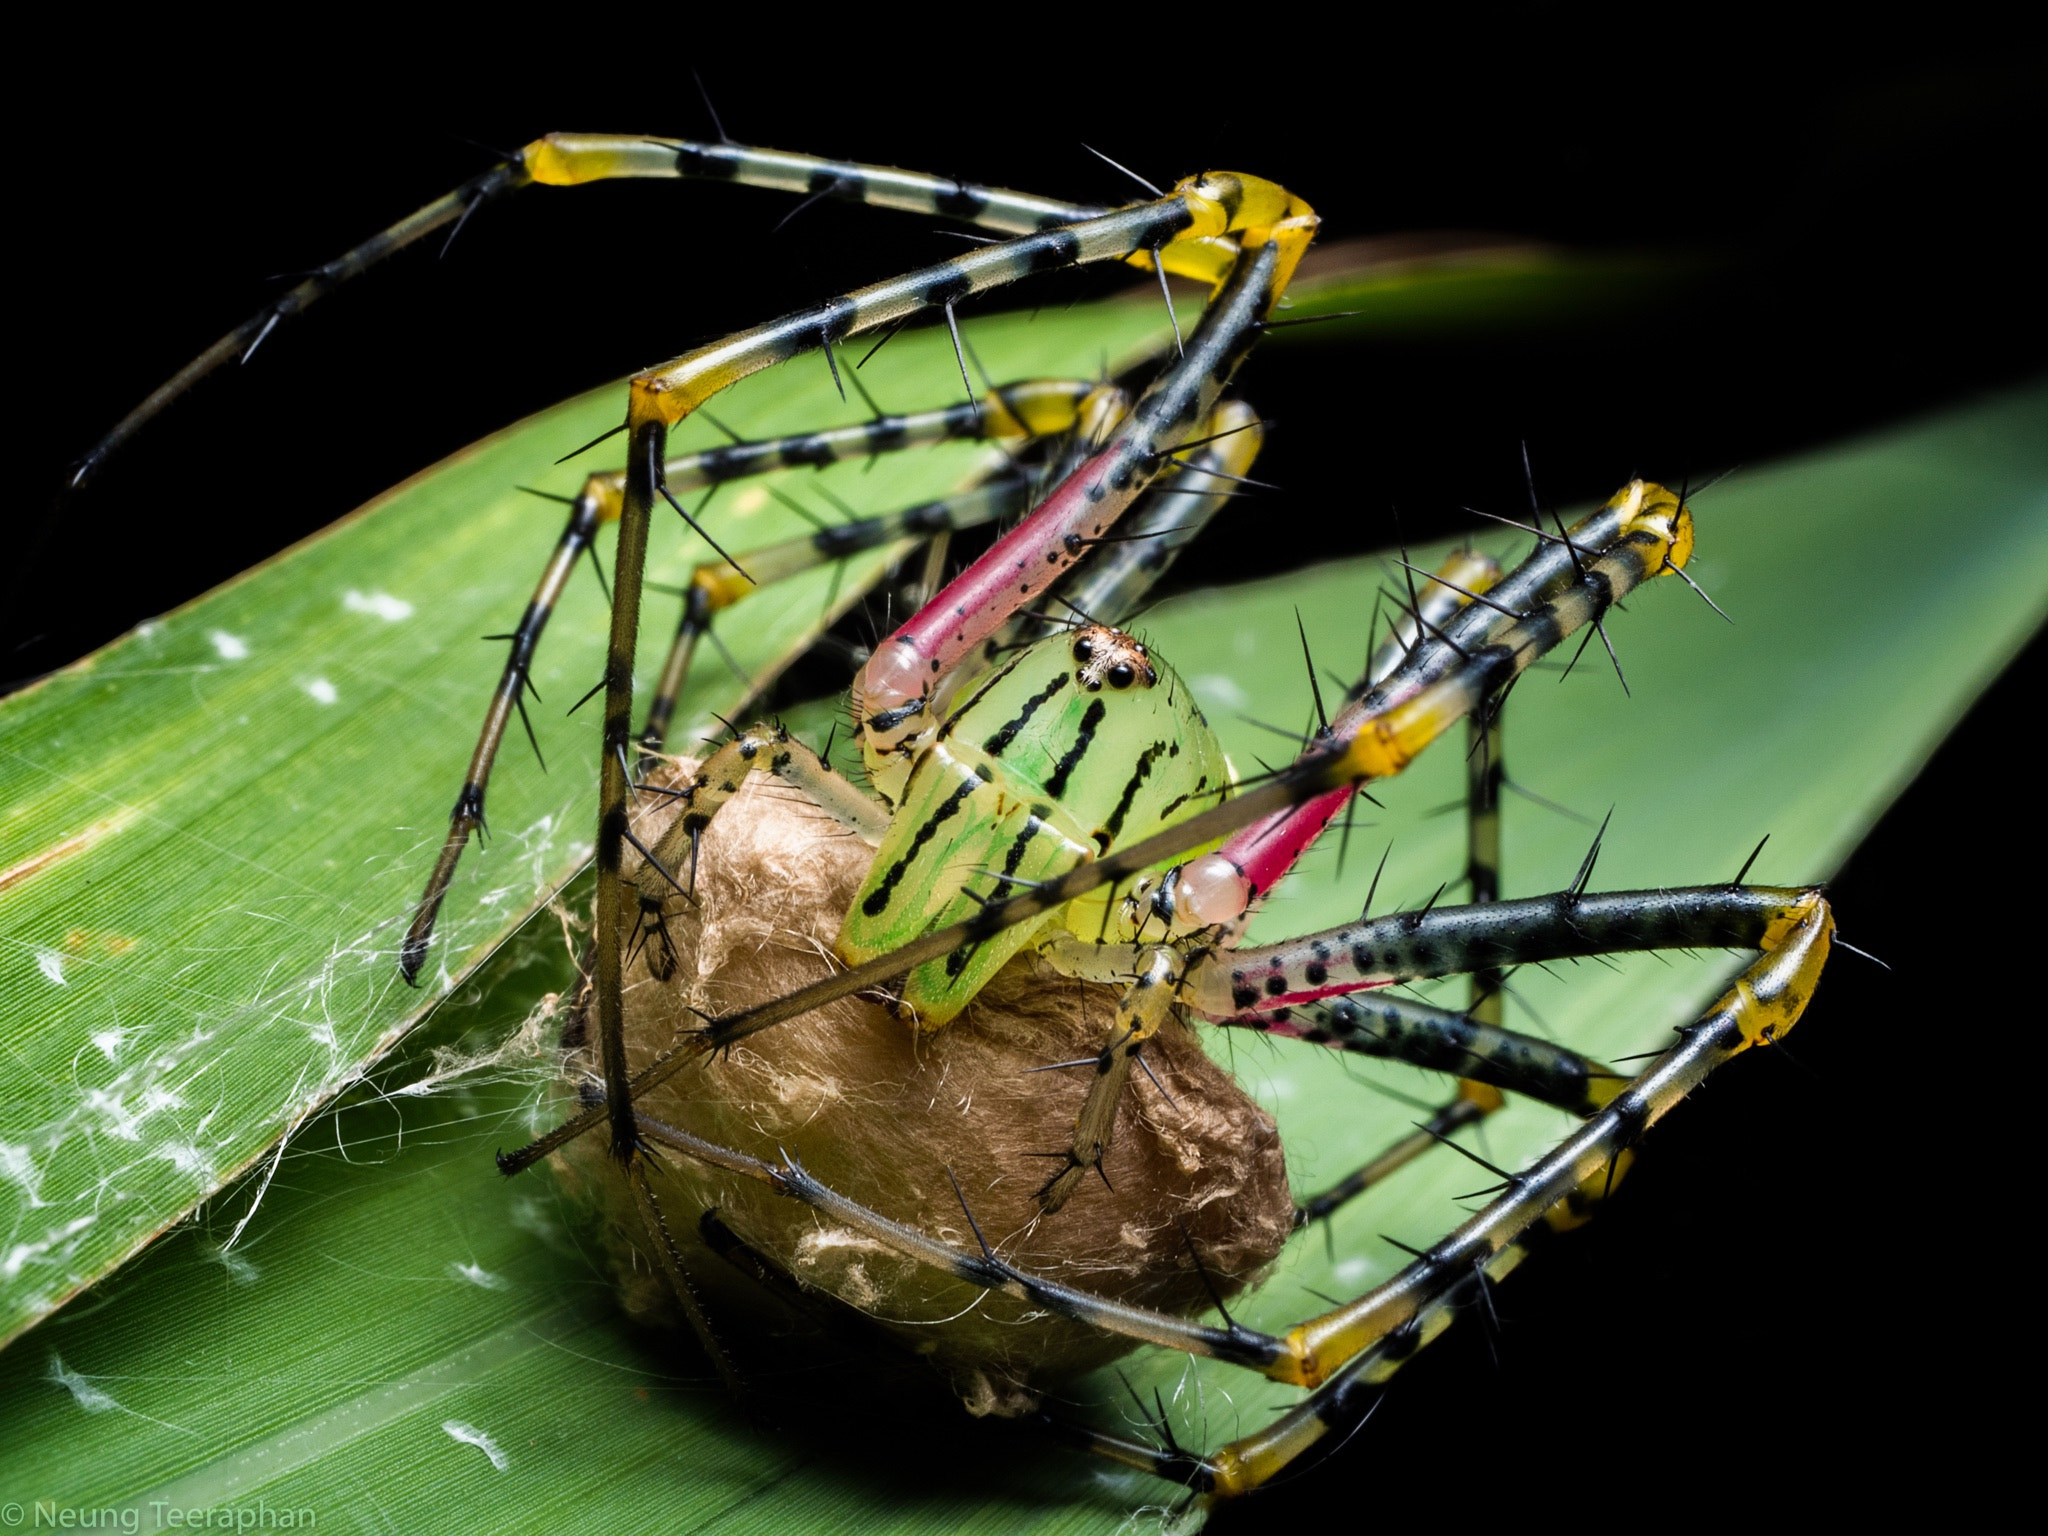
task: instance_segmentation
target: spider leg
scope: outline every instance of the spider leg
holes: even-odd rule
[[[722,181],[798,194],[825,195],[870,206],[946,217],[1011,236],[1104,216],[1110,210],[884,167],[731,144],[624,135],[552,134],[504,157],[499,164],[326,263],[207,348],[128,413],[83,456],[73,470],[68,488],[79,489],[121,445],[182,395],[218,369],[251,356],[281,322],[295,318],[336,289],[431,234],[467,219],[477,208],[531,185],[572,186],[612,179],[672,179]],[[1168,247],[1169,270],[1211,279],[1235,252],[1224,239]],[[1142,250],[1132,264],[1150,270],[1154,258]]]
[[[665,914],[674,896],[695,900],[696,851],[709,824],[751,774],[764,771],[800,788],[830,817],[869,845],[879,841],[889,826],[889,809],[779,725],[758,722],[750,731],[740,731],[704,761],[682,791],[663,791],[667,798],[682,802],[682,810],[652,849],[633,840],[642,860],[626,877],[640,899],[634,944],[650,944],[647,968],[658,981],[666,981],[675,967]]]
[[[1502,581],[1499,566],[1488,557],[1460,550],[1417,593],[1412,577],[1407,583],[1410,595],[1387,635],[1372,652],[1359,682],[1348,693],[1349,704],[1330,723],[1328,734],[1333,737],[1387,707],[1419,692],[1428,679],[1427,658],[1456,659],[1456,650],[1440,640],[1433,651],[1422,649],[1431,639],[1450,633],[1458,618],[1478,609],[1480,634],[1498,625],[1503,616],[1483,596]],[[1311,847],[1358,789],[1348,784],[1309,802],[1280,812],[1242,829],[1223,844],[1217,854],[1235,867],[1251,887],[1252,899],[1232,932],[1242,932],[1259,903]],[[1468,778],[1469,873],[1481,865],[1496,870],[1498,853],[1498,782],[1492,782],[1490,804],[1483,796],[1488,786]],[[1515,585],[1526,588],[1532,585],[1518,570]]]
[[[1099,1171],[1109,1147],[1118,1102],[1133,1065],[1145,1044],[1171,1016],[1187,961],[1182,945],[1157,945],[1141,951],[1139,967],[1129,979],[1077,1118],[1069,1147],[1063,1152],[1046,1154],[1061,1159],[1061,1165],[1037,1193],[1042,1209],[1048,1214],[1061,1208],[1090,1171]],[[1058,950],[1046,953],[1058,967]]]
[[[493,764],[513,710],[528,684],[529,670],[543,630],[578,561],[590,549],[601,516],[597,504],[586,494],[575,501],[565,528],[511,640],[511,650],[493,696],[451,815],[448,832],[400,948],[399,967],[405,982],[414,984],[428,950],[438,914],[470,835],[484,825],[485,794]]]
[[[757,723],[752,729],[738,733],[704,761],[686,788],[668,795],[681,802],[682,810],[652,849],[643,849],[640,864],[625,877],[639,899],[634,942],[650,944],[649,968],[656,978],[666,980],[674,963],[664,919],[667,903],[677,896],[693,900],[698,849],[705,829],[751,773],[766,772],[800,789],[837,822],[872,845],[887,829],[890,810],[832,768],[821,756],[777,724]]]
[[[1091,457],[1100,450],[1128,416],[1133,403],[1128,391],[1113,382],[1102,382],[1076,408],[1075,418],[1056,453],[1050,457],[1040,472],[1034,500],[1040,500],[1070,477]]]
[[[1489,558],[1460,551],[1405,605],[1395,602],[1400,615],[1330,727],[1330,737],[1341,740],[1469,666],[1471,657],[1550,608],[1585,581],[1589,564],[1628,532],[1647,500],[1639,481],[1575,526],[1565,538],[1540,534],[1535,551],[1503,579]],[[1290,806],[1243,829],[1218,851],[1244,871],[1256,901],[1270,890],[1343,807],[1357,786],[1343,786],[1307,803]],[[1674,537],[1674,547],[1690,544],[1687,526]],[[1678,569],[1686,556],[1682,553],[1667,568]]]
[[[1561,1202],[1579,1198],[1588,1181],[1610,1184],[1620,1159],[1649,1126],[1719,1064],[1753,1045],[1773,1043],[1801,1014],[1827,957],[1834,926],[1823,897],[1809,890],[1783,906],[1749,942],[1764,951],[1724,995],[1642,1074],[1533,1167],[1508,1176],[1497,1199],[1380,1288],[1289,1331],[1288,1350],[1307,1386],[1329,1380],[1344,1363],[1422,1317],[1469,1273],[1493,1260],[1520,1232]]]
[[[1220,1021],[1224,1027],[1242,1028],[1326,1046],[1353,1054],[1396,1061],[1515,1092],[1583,1117],[1596,1112],[1611,1100],[1626,1079],[1592,1058],[1544,1039],[1482,1020],[1475,1011],[1457,1012],[1436,1007],[1386,991],[1335,997],[1273,1011],[1242,1014]]]
[[[1532,1085],[1534,1096],[1584,1115],[1594,1113],[1612,1092],[1596,1100],[1588,1085],[1620,1082],[1586,1057],[1504,1029],[1504,971],[1491,967],[1472,972],[1471,1000],[1464,1015],[1386,996],[1370,1006],[1350,997],[1308,1004],[1299,1023],[1284,1009],[1272,1016],[1280,1032],[1370,1055],[1381,1055],[1453,1073],[1460,1079],[1455,1095],[1414,1132],[1401,1137],[1345,1178],[1297,1205],[1297,1224],[1304,1226],[1327,1216],[1463,1128],[1475,1124],[1505,1105],[1502,1087]],[[1501,699],[1487,711],[1468,720],[1467,797],[1467,875],[1474,905],[1497,900],[1500,890]]]
[[[1267,1486],[1306,1455],[1344,1444],[1376,1409],[1385,1383],[1423,1347],[1434,1340],[1469,1306],[1491,1304],[1487,1290],[1557,1234],[1581,1225],[1606,1193],[1605,1175],[1594,1175],[1449,1288],[1412,1320],[1361,1352],[1298,1403],[1261,1428],[1207,1453],[1192,1451],[1170,1440],[1160,1445],[1043,1414],[1042,1421],[1072,1447],[1183,1486],[1204,1503],[1248,1494]]]
[[[949,562],[952,528],[941,528],[926,544],[923,569],[914,589],[914,603],[921,607],[930,601],[944,583],[945,571]]]
[[[1505,693],[1467,719],[1467,880],[1473,905],[1496,901],[1501,893],[1500,799]],[[1460,1070],[1456,1092],[1415,1135],[1404,1137],[1337,1187],[1301,1208],[1322,1216],[1461,1129],[1477,1123],[1505,1106],[1502,1084],[1490,1077]],[[1495,966],[1473,971],[1467,1016],[1489,1045],[1498,1049],[1511,1033],[1503,1029],[1505,972]],[[1431,584],[1433,593],[1447,587],[1475,604],[1488,601],[1481,594],[1499,582],[1499,568],[1484,557],[1461,552]],[[1416,607],[1418,632],[1435,620]],[[1580,1058],[1574,1061],[1583,1081],[1594,1067]]]
[[[1085,461],[1032,514],[877,648],[855,689],[856,705],[862,717],[893,716],[914,705],[929,706],[935,684],[954,671],[1017,612],[1030,607],[1099,541],[1214,408],[1222,388],[1257,337],[1258,322],[1278,299],[1292,266],[1292,247],[1306,238],[1313,221],[1305,214],[1276,224],[1274,238],[1246,251],[1214,296],[1183,355],[1159,375],[1103,449]]]
[[[1775,924],[1785,923],[1811,894],[1796,888],[1721,886],[1587,894],[1575,886],[1543,896],[1392,914],[1273,944],[1213,952],[1192,966],[1182,992],[1195,1008],[1220,1020],[1377,987],[1501,967],[1640,950],[1692,947],[1755,947]],[[1132,946],[1103,946],[1108,964],[1128,955]]]
[[[1174,455],[1174,474],[1119,524],[1119,532],[1052,589],[1054,606],[1119,625],[1127,621],[1179,554],[1236,493],[1230,485],[1248,473],[1263,445],[1265,427],[1252,407],[1239,400],[1225,400],[1211,413],[1200,434],[1209,440]],[[1058,626],[1053,617],[1018,614],[991,644],[1002,649],[1029,644],[1053,632]]]
[[[1074,437],[1087,424],[1101,388],[1083,380],[1029,379],[991,387],[985,397],[917,413],[880,413],[866,421],[761,443],[738,441],[698,456],[705,464],[699,478],[678,475],[678,459],[667,464],[668,489],[681,492],[774,468],[813,467],[948,441],[979,440],[998,445],[1008,466],[1016,450],[1036,441]],[[816,524],[816,533],[745,553],[739,563],[722,559],[699,564],[685,588],[683,610],[642,728],[642,751],[660,750],[697,643],[716,613],[745,598],[762,585],[908,537],[928,537],[941,546],[947,533],[1006,517],[1022,507],[1029,476],[1012,466],[1006,474],[991,466],[982,484],[951,497],[885,515]],[[615,511],[623,496],[624,474],[596,476]],[[834,591],[839,607],[849,606],[861,593]]]
[[[744,1384],[712,1327],[685,1267],[647,1175],[645,1154],[629,1160],[626,1171],[634,1203],[669,1286],[691,1327],[727,1387],[736,1396],[744,1396]]]
[[[653,852],[666,864],[689,849],[751,772],[768,772],[800,789],[836,821],[872,845],[888,827],[889,808],[832,768],[820,755],[776,724],[760,723],[737,734],[704,761],[690,784],[679,795],[684,811],[667,830]],[[652,887],[659,879],[644,872],[635,878]]]
[[[1295,1213],[1296,1228],[1303,1228],[1328,1217],[1355,1198],[1384,1181],[1459,1130],[1476,1123],[1492,1110],[1482,1102],[1461,1092],[1434,1111],[1409,1134],[1398,1138],[1354,1171],[1321,1191],[1299,1200]]]
[[[1341,1181],[1299,1203],[1296,1223],[1305,1226],[1330,1214],[1458,1130],[1478,1122],[1497,1107],[1502,1089],[1510,1089],[1585,1118],[1595,1113],[1618,1094],[1628,1080],[1590,1058],[1553,1043],[1482,1021],[1475,1012],[1455,1013],[1383,992],[1368,1000],[1359,996],[1332,998],[1272,1013],[1241,1016],[1226,1023],[1458,1075],[1460,1090],[1414,1132],[1400,1138]]]

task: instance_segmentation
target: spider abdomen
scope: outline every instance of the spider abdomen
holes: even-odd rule
[[[836,942],[841,957],[856,962],[884,954],[936,926],[971,918],[984,901],[1060,873],[1215,803],[1230,778],[1225,755],[1184,684],[1137,641],[1117,630],[1092,624],[1040,641],[964,692],[962,701],[920,752],[871,870],[850,903]],[[1114,892],[1105,892],[919,967],[902,983],[902,1002],[927,1029],[946,1024],[1019,951],[1055,923],[1091,939],[1105,936]]]

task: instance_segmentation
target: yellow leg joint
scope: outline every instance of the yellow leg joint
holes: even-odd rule
[[[1591,1078],[1586,1085],[1586,1101],[1597,1110],[1605,1107],[1621,1094],[1628,1087],[1629,1079],[1618,1073],[1609,1076]]]
[[[1284,220],[1271,226],[1247,231],[1242,238],[1248,248],[1270,243],[1277,248],[1279,255],[1273,290],[1276,297],[1286,291],[1302,258],[1306,253],[1320,222],[1312,213]]]
[[[1428,745],[1470,710],[1468,694],[1455,676],[1426,690],[1385,714],[1368,720],[1331,770],[1334,784],[1388,778],[1401,772]]]
[[[683,421],[697,408],[753,371],[717,355],[722,350],[732,350],[729,342],[695,352],[655,374],[638,377],[630,381],[627,422],[630,433],[655,422],[672,427]]]
[[[1187,199],[1197,218],[1197,227],[1189,231],[1190,235],[1240,234],[1298,219],[1315,219],[1314,208],[1284,187],[1268,179],[1237,172],[1213,171],[1184,179],[1173,190]]]
[[[674,151],[645,139],[624,136],[562,133],[549,135],[522,148],[521,159],[533,181],[544,185],[569,186],[622,177],[674,176]]]
[[[1328,1429],[1313,1413],[1294,1413],[1259,1433],[1218,1451],[1211,1460],[1212,1486],[1210,1492],[1213,1498],[1239,1497],[1257,1490],[1272,1480],[1324,1438]]]
[[[690,583],[691,587],[703,591],[710,611],[714,613],[725,609],[755,589],[755,583],[727,561],[713,561],[699,565],[693,572]]]
[[[1100,391],[1100,387],[1077,398],[1073,382],[1059,380],[1026,380],[991,391],[981,398],[980,409],[986,434],[992,437],[1046,437],[1070,431]]]
[[[1771,923],[1763,943],[1770,952],[1766,959],[1744,974],[1714,1005],[1714,1011],[1732,1016],[1741,1031],[1743,1049],[1773,1041],[1792,1029],[1810,1000],[1830,950],[1834,928],[1830,907],[1816,890]]]
[[[594,504],[598,524],[616,522],[622,514],[624,493],[624,474],[619,472],[606,472],[592,475],[585,483],[582,495]]]
[[[1184,238],[1164,248],[1158,255],[1158,264],[1163,265],[1169,274],[1188,278],[1205,283],[1213,290],[1225,279],[1239,255],[1239,247],[1235,241],[1225,236],[1208,236],[1197,238]],[[1126,258],[1127,264],[1149,272],[1155,268],[1154,252],[1139,251]]]
[[[1544,1213],[1543,1222],[1550,1231],[1560,1233],[1575,1230],[1592,1220],[1602,1202],[1620,1185],[1634,1165],[1635,1155],[1633,1149],[1623,1148],[1615,1156],[1610,1167],[1604,1167],[1584,1180],[1568,1195],[1554,1204]],[[1512,1248],[1503,1252],[1519,1252]]]
[[[1310,1341],[1308,1330],[1311,1325],[1303,1324],[1289,1330],[1282,1340],[1287,1352],[1264,1367],[1264,1373],[1269,1379],[1304,1388],[1312,1388],[1321,1384],[1325,1374],[1315,1347]]]
[[[1687,565],[1694,547],[1694,525],[1690,511],[1671,490],[1657,483],[1635,480],[1610,499],[1607,506],[1622,513],[1620,536],[1625,537],[1633,533],[1648,533],[1668,546],[1663,564],[1649,574],[1653,576]]]
[[[1504,1107],[1506,1100],[1501,1091],[1492,1085],[1468,1079],[1460,1079],[1458,1083],[1457,1096],[1460,1100],[1475,1105],[1482,1113],[1491,1114]]]
[[[1275,182],[1235,172],[1210,172],[1178,182],[1173,193],[1182,198],[1192,217],[1191,225],[1158,254],[1167,271],[1219,285],[1235,262],[1240,248],[1251,248],[1271,242],[1281,246],[1280,266],[1272,292],[1283,293],[1319,222],[1311,206]],[[1148,252],[1131,256],[1133,265],[1153,266]]]

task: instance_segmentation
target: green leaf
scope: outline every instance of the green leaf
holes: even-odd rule
[[[522,488],[568,495],[590,470],[616,465],[617,442],[561,465],[556,460],[617,424],[621,392],[609,386],[527,420],[436,466],[287,553],[0,704],[0,1055],[0,1343],[11,1338],[136,1252],[354,1081],[584,862],[594,816],[595,713],[563,714],[600,674],[605,611],[596,579],[576,573],[533,667],[541,773],[515,725],[491,785],[489,849],[473,844],[445,906],[423,990],[401,986],[392,956],[435,851],[503,652],[478,641],[515,623],[560,526],[559,508]],[[1565,262],[1541,248],[1480,248],[1341,256],[1301,300],[1427,328],[1453,322],[1480,283],[1489,315],[1547,313],[1613,276],[1610,262]],[[958,487],[986,450],[960,444],[725,488],[703,516],[720,545],[739,552],[813,527],[776,492],[836,517],[827,492],[867,513],[902,507]],[[970,337],[995,377],[1090,376],[1165,346],[1168,324],[1153,295],[972,322]],[[766,675],[807,644],[833,595],[844,603],[895,556],[884,552],[794,580],[720,618],[717,636],[749,679]],[[811,429],[864,416],[819,359],[755,377],[718,400],[718,422],[751,437]],[[951,338],[937,327],[895,338],[861,372],[871,391],[899,411],[959,398]],[[751,691],[705,647],[671,737],[687,743]],[[650,549],[650,580],[677,583],[708,550],[665,517]],[[724,442],[719,427],[700,417],[675,435],[676,452]],[[658,622],[641,644],[643,691],[662,660]]]
[[[920,1454],[915,1474],[747,1425],[702,1367],[639,1336],[609,1306],[606,1279],[577,1242],[577,1213],[543,1175],[500,1180],[488,1156],[546,1119],[531,1073],[514,1063],[421,1098],[359,1090],[289,1144],[240,1243],[223,1246],[252,1195],[238,1190],[0,1361],[0,1400],[10,1428],[5,1497],[100,1505],[315,1509],[323,1531],[481,1523],[496,1529],[633,1529],[655,1511],[670,1528],[1099,1530],[1159,1489],[1019,1436],[980,1440],[969,1471],[947,1455]],[[2048,389],[2040,387],[1932,422],[1742,477],[1701,498],[1696,576],[1737,620],[1728,626],[1676,582],[1658,582],[1609,627],[1629,669],[1630,698],[1594,653],[1562,684],[1535,673],[1508,714],[1510,772],[1534,790],[1593,818],[1615,808],[1598,885],[1691,883],[1731,874],[1762,832],[1773,834],[1757,877],[1802,882],[1833,870],[1988,678],[2042,618],[2048,520]],[[1307,716],[1292,608],[1327,655],[1349,657],[1384,567],[1368,559],[1163,605],[1146,627],[1202,693],[1235,753],[1271,752],[1238,709],[1287,723]],[[1261,922],[1275,934],[1343,919],[1355,911],[1365,861],[1394,837],[1382,900],[1418,901],[1459,866],[1457,818],[1425,814],[1458,792],[1456,752],[1440,750],[1386,789],[1389,825],[1360,830],[1343,880],[1324,850]],[[1298,1188],[1341,1174],[1404,1126],[1411,1111],[1364,1091],[1334,1055],[1260,1040],[1236,1046],[1234,1066],[1280,1115]],[[1472,1170],[1437,1156],[1339,1218],[1332,1267],[1321,1244],[1300,1244],[1240,1315],[1268,1326],[1318,1307],[1307,1289],[1353,1293],[1387,1273],[1378,1231],[1422,1243],[1450,1225]],[[1726,977],[1727,961],[1576,968],[1532,999],[1572,1042],[1614,1056],[1656,1044]],[[433,1024],[433,1039],[489,1045],[567,978],[562,936],[545,916],[509,945]],[[1506,859],[1512,890],[1548,889],[1571,876],[1589,835],[1577,822],[1511,798]],[[1204,1364],[1208,1442],[1254,1424],[1289,1393]],[[1511,1165],[1560,1132],[1564,1116],[1521,1106],[1488,1124],[1490,1153]],[[1184,1381],[1177,1357],[1137,1356],[1138,1383]],[[797,1387],[841,1403],[863,1383],[828,1375]],[[1099,1379],[1078,1395],[1106,1404],[1120,1387]]]
[[[1317,324],[1277,326],[1269,344],[1350,344],[1407,339],[1500,338],[1520,333],[1578,327],[1642,308],[1714,273],[1716,266],[1696,253],[1633,251],[1587,252],[1527,243],[1476,244],[1453,236],[1395,236],[1318,246],[1306,259],[1282,322],[1316,318]]]

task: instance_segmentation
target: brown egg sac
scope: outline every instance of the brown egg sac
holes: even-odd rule
[[[1157,1084],[1138,1071],[1122,1098],[1103,1172],[1054,1215],[1040,1215],[1035,1195],[1066,1146],[1092,1070],[1031,1071],[1100,1053],[1115,1010],[1116,990],[1062,978],[1028,952],[1012,962],[950,1026],[923,1037],[871,996],[849,998],[746,1039],[727,1055],[684,1068],[640,1102],[651,1116],[770,1161],[786,1151],[829,1187],[970,1252],[976,1245],[948,1170],[994,1249],[1022,1269],[1123,1301],[1193,1315],[1212,1303],[1190,1248],[1226,1297],[1252,1283],[1283,1247],[1295,1212],[1276,1126],[1179,1023],[1170,1023],[1144,1052]],[[769,1189],[662,1150],[652,1173],[656,1195],[720,1335],[732,1340],[742,1373],[755,1281],[706,1245],[699,1224],[709,1209],[753,1252],[799,1285],[813,1309],[848,1321],[855,1308],[897,1344],[929,1359],[976,1414],[1026,1412],[1038,1390],[1125,1354],[1131,1344],[925,1268]],[[635,1072],[705,1014],[729,1012],[784,994],[832,970],[831,942],[873,854],[793,788],[755,776],[715,819],[703,840],[693,905],[677,894],[665,912],[678,963],[667,982],[650,976],[644,947],[625,975],[626,1048]],[[556,1154],[559,1169],[602,1201],[626,1308],[640,1318],[679,1321],[628,1193],[596,1131]],[[572,1080],[596,1074],[595,1044],[579,1009],[564,1037]],[[635,834],[651,848],[675,812],[674,802],[645,797]],[[679,783],[691,765],[655,782]]]

